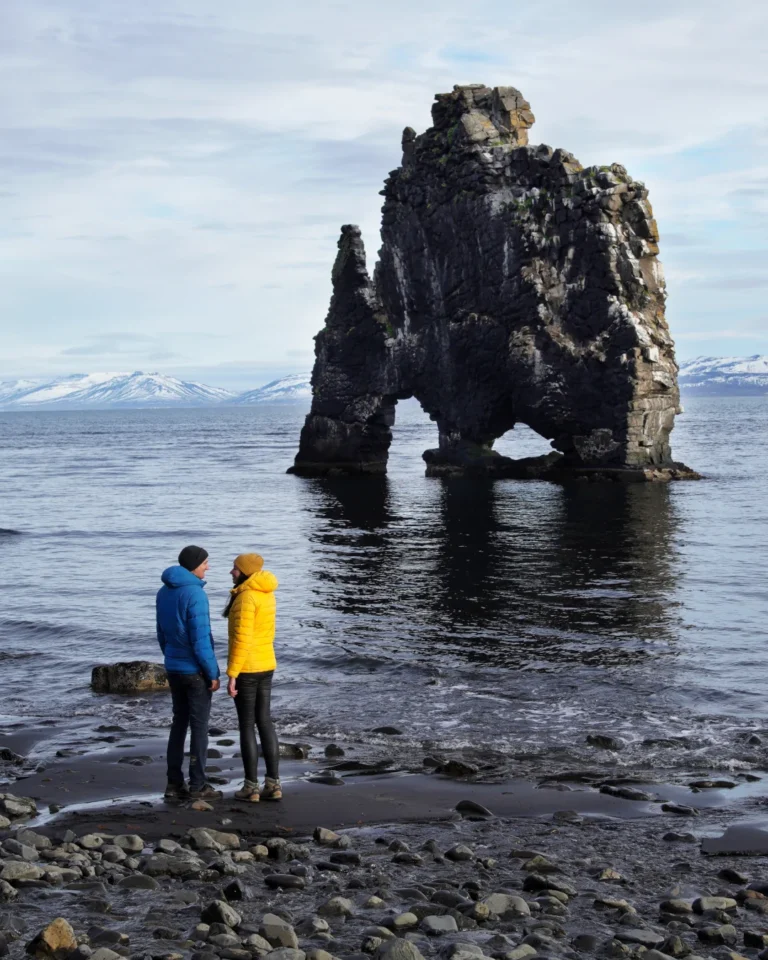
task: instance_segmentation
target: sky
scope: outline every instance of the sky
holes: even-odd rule
[[[382,181],[399,164],[402,127],[428,128],[433,95],[469,81],[519,87],[538,118],[530,142],[567,148],[585,165],[620,162],[648,186],[661,233],[661,256],[669,285],[667,314],[680,357],[768,353],[768,6],[761,0],[647,0],[643,5],[601,0],[517,0],[387,0],[266,2],[254,0],[1,0],[0,22],[0,380],[104,371],[153,370],[240,390],[311,368],[314,335],[324,323],[340,224],[360,223],[372,268],[378,248]]]

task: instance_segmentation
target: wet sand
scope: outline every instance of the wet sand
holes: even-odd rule
[[[382,823],[446,820],[456,816],[456,805],[463,800],[475,801],[501,819],[549,817],[569,810],[586,817],[603,817],[621,820],[653,818],[662,815],[660,803],[631,801],[603,794],[592,788],[545,787],[521,780],[490,784],[461,781],[434,774],[381,773],[373,775],[343,774],[343,783],[336,786],[308,781],[330,766],[326,758],[280,761],[285,798],[281,803],[244,804],[231,796],[241,783],[242,771],[235,744],[213,748],[226,755],[208,760],[217,776],[229,782],[221,785],[225,799],[215,802],[213,811],[196,811],[185,805],[166,803],[161,796],[165,785],[165,737],[153,736],[128,745],[106,745],[98,752],[63,758],[7,787],[12,792],[35,798],[41,815],[34,822],[52,833],[68,828],[126,832],[130,825],[148,839],[184,834],[191,826],[215,826],[228,819],[234,829],[267,835],[311,830],[319,823],[336,828]],[[708,790],[695,794],[681,786],[655,784],[646,787],[661,799],[713,811],[729,808],[733,791]]]

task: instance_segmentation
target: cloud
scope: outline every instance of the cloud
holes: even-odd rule
[[[63,349],[59,352],[62,357],[97,357],[101,358],[124,357],[143,357],[149,360],[165,360],[178,358],[179,354],[163,349],[158,350],[159,338],[140,333],[130,332],[121,333],[117,332],[91,336],[86,343]]]
[[[647,0],[642,11],[603,0],[540,3],[479,0],[470,7],[458,0],[390,0],[385,18],[373,2],[319,4],[298,0],[290,8],[238,0],[215,5],[208,0],[100,0],[5,0],[0,41],[0,81],[15,92],[0,103],[0,223],[23,219],[23,232],[0,232],[0,309],[12,328],[2,347],[6,365],[34,362],[56,373],[65,362],[141,355],[139,341],[98,339],[131,329],[158,340],[143,347],[148,357],[176,352],[211,370],[236,355],[280,364],[293,344],[310,345],[326,314],[339,225],[360,223],[371,262],[379,245],[381,182],[399,162],[402,127],[426,128],[433,94],[470,80],[514,84],[528,97],[538,120],[531,137],[572,150],[586,164],[620,161],[648,185],[662,232],[662,252],[670,283],[670,321],[677,337],[698,328],[701,310],[728,316],[728,329],[746,329],[756,310],[748,295],[761,287],[759,265],[735,264],[736,251],[767,258],[768,167],[762,160],[768,136],[768,69],[762,45],[768,23],[766,5],[750,0],[726,8],[712,0]],[[207,334],[226,327],[229,336],[212,340]]]

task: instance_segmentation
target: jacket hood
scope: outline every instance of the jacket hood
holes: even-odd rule
[[[171,588],[178,588],[184,586],[205,586],[206,581],[201,580],[185,568],[179,565],[174,565],[164,570],[161,576],[162,583]]]
[[[251,576],[241,584],[233,589],[231,593],[235,595],[248,590],[267,593],[275,591],[278,586],[278,580],[270,571],[262,570]]]

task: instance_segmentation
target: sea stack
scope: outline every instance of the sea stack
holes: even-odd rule
[[[440,446],[424,453],[428,474],[472,472],[494,476],[636,480],[670,480],[697,476],[671,458],[670,433],[680,408],[674,347],[665,317],[665,282],[658,256],[658,232],[646,188],[619,165],[585,168],[567,151],[527,143],[534,117],[528,102],[516,88],[469,84],[435,96],[432,127],[419,136],[409,127],[402,133],[403,163],[385,180],[380,259],[370,277],[359,227],[343,225],[332,275],[333,294],[325,326],[317,336],[312,407],[304,426],[293,472],[305,475],[385,472],[397,399],[416,397],[437,425]],[[494,453],[493,442],[520,422],[552,441],[553,454],[520,462]]]

